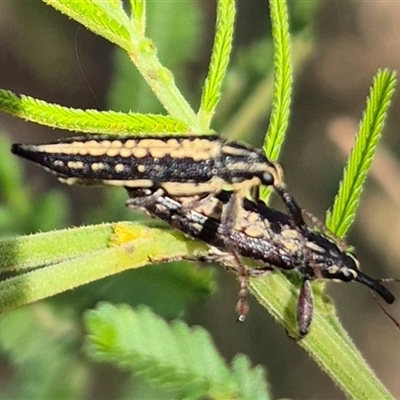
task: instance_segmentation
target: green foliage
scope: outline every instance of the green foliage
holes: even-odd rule
[[[3,312],[56,294],[129,269],[142,267],[149,264],[149,254],[151,254],[153,262],[174,259],[179,259],[186,255],[193,258],[206,255],[207,245],[194,241],[186,241],[182,234],[173,231],[150,228],[140,224],[124,223],[116,223],[70,229],[39,234],[0,241],[0,249],[2,270],[22,272],[27,269],[33,270],[26,274],[20,274],[0,282],[0,311]]]
[[[202,327],[190,328],[180,320],[169,325],[147,308],[141,308],[135,311],[125,306],[116,307],[106,303],[98,305],[97,310],[88,312],[85,319],[88,334],[87,351],[96,360],[116,363],[120,367],[131,371],[135,374],[174,393],[174,397],[195,399],[204,397],[216,399],[269,399],[263,376],[265,371],[260,367],[252,370],[245,356],[236,356],[231,371],[216,350],[208,333]]]
[[[136,28],[143,36],[144,34],[145,25],[146,19],[146,4],[144,0],[131,0],[130,5],[131,3],[131,19],[132,23],[136,24]]]
[[[274,52],[274,95],[272,105],[272,110],[269,127],[265,138],[264,149],[267,156],[270,160],[274,161],[278,160],[281,147],[287,130],[289,117],[289,111],[291,100],[292,85],[293,77],[292,78],[293,70],[291,60],[290,42],[288,18],[287,6],[285,1],[275,0],[270,0],[270,6]]]
[[[124,113],[111,111],[83,110],[64,107],[57,104],[52,104],[27,96],[22,95],[19,97],[10,91],[4,90],[0,90],[0,101],[2,111],[6,112],[14,116],[54,128],[58,128],[85,133],[106,133],[115,135],[120,134],[150,132],[172,132],[181,133],[188,130],[187,126],[183,123],[171,117],[167,116],[152,114]]]
[[[221,96],[221,88],[228,64],[232,46],[235,9],[234,0],[224,1],[218,0],[216,29],[215,38],[208,75],[205,81],[199,113],[201,123],[205,132],[209,130],[210,121]]]
[[[387,70],[380,70],[375,77],[367,100],[366,109],[360,124],[355,143],[346,165],[341,183],[331,211],[327,213],[326,220],[326,224],[329,229],[339,237],[343,239],[354,220],[362,192],[375,152],[379,142],[395,87],[396,81],[396,76],[395,72]]]
[[[293,71],[291,60],[288,14],[286,2],[278,0],[270,0],[270,6],[274,52],[274,84],[272,109],[269,126],[264,141],[264,151],[268,158],[273,161],[277,160],[284,140],[288,125],[290,104],[291,100],[292,77]],[[263,189],[262,198],[267,202],[268,198],[271,193],[271,189]]]
[[[142,26],[143,19],[141,14],[137,16],[132,13],[132,18],[138,18],[138,23],[131,23],[123,8],[121,3],[102,1],[86,0],[77,2],[66,0],[42,0],[76,20],[95,33],[104,37],[124,49],[142,76],[169,114],[173,117],[192,127],[194,132],[201,131],[196,115],[175,84],[173,73],[161,64],[157,56],[157,50],[153,41],[144,35],[145,30]]]

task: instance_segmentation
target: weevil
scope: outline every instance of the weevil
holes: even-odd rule
[[[13,144],[11,150],[14,154],[35,162],[56,175],[61,182],[72,184],[98,184],[118,186],[129,188],[162,188],[171,196],[191,197],[191,203],[185,203],[188,208],[201,204],[204,196],[216,194],[223,189],[234,192],[225,205],[221,218],[222,226],[226,231],[228,237],[230,231],[235,224],[243,199],[252,192],[257,202],[260,185],[272,186],[284,203],[291,218],[293,226],[302,227],[304,223],[301,210],[288,190],[284,182],[282,169],[279,164],[270,162],[260,150],[238,142],[229,142],[217,135],[169,135],[159,136],[128,136],[124,137],[96,136],[74,137],[51,143],[34,145],[26,144]]]
[[[297,306],[297,321],[300,339],[309,332],[313,314],[313,302],[310,281],[321,279],[349,282],[353,281],[361,283],[376,292],[390,305],[395,299],[392,293],[377,280],[362,272],[359,267],[359,262],[353,253],[345,250],[333,239],[308,227],[300,231],[293,228],[289,216],[260,203],[255,203],[245,198],[240,216],[230,234],[229,240],[239,257],[248,257],[259,262],[261,267],[242,272],[239,268],[240,293],[237,307],[239,314],[247,311],[247,276],[260,274],[277,268],[285,271],[297,270],[302,280]],[[191,210],[186,209],[185,203],[190,200],[186,198],[170,198],[162,189],[154,190],[128,189],[131,198],[126,202],[128,207],[143,208],[153,216],[158,217],[192,237],[199,239],[225,252],[225,230],[221,228],[221,210],[233,193],[222,191],[214,196],[209,196],[206,202]],[[225,263],[224,257],[219,257],[219,261]]]

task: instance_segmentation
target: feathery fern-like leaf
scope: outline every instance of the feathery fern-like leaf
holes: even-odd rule
[[[142,307],[135,311],[125,306],[113,306],[102,302],[94,311],[87,312],[85,321],[88,332],[87,352],[97,360],[116,362],[122,369],[127,369],[147,380],[162,386],[167,390],[179,392],[181,396],[192,398],[207,397],[218,399],[240,398],[245,399],[267,399],[267,391],[263,377],[264,373],[261,367],[251,370],[248,360],[242,356],[235,358],[231,371],[216,350],[208,333],[201,327],[190,328],[184,323],[179,321],[169,324],[153,313],[148,308]],[[262,396],[255,397],[257,393]]]
[[[290,46],[290,37],[289,33],[287,5],[285,1],[277,0],[270,0],[270,6],[274,54],[274,91],[270,122],[264,144],[264,150],[268,158],[274,161],[278,159],[283,141],[287,130],[289,115],[289,109],[291,101],[292,81],[292,70]]]
[[[153,114],[124,113],[112,111],[82,110],[65,107],[57,104],[53,104],[24,95],[17,96],[10,91],[0,89],[0,110],[8,113],[14,116],[55,128],[64,129],[72,131],[78,131],[82,133],[105,134],[111,134],[115,135],[119,134],[136,133],[158,133],[163,132],[180,133],[188,131],[188,127],[180,121],[172,117],[168,116]]]
[[[233,34],[235,11],[235,4],[234,0],[218,0],[216,31],[214,39],[214,44],[208,74],[204,85],[199,113],[200,123],[206,133],[209,129],[210,122],[216,106],[221,96],[221,86],[226,73],[227,68],[232,47]]]
[[[356,212],[360,201],[360,196],[378,144],[381,136],[391,99],[394,92],[396,81],[396,76],[395,72],[386,69],[378,71],[374,78],[363,116],[360,124],[355,143],[347,163],[332,210],[327,213],[326,220],[326,224],[329,229],[339,237],[343,238],[354,221]]]
[[[270,0],[270,8],[274,54],[274,81],[273,98],[271,114],[269,126],[266,134],[263,147],[265,153],[270,160],[275,161],[278,159],[285,136],[287,130],[291,100],[292,82],[292,70],[290,46],[290,41],[287,5],[285,1],[277,0]],[[272,191],[268,188],[262,189],[262,197],[266,203]]]
[[[265,378],[265,370],[259,366],[252,368],[247,358],[240,354],[235,356],[232,362],[232,371],[239,388],[240,393],[242,398],[248,400],[267,400],[271,398],[268,389]]]

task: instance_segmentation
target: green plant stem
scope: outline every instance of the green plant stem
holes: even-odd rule
[[[310,332],[306,337],[296,342],[304,348],[322,369],[330,376],[349,398],[360,400],[381,399],[392,399],[391,395],[375,375],[352,342],[348,335],[341,325],[333,310],[328,308],[319,300],[318,296],[314,296],[316,304],[314,311],[312,324]],[[287,331],[293,337],[298,336],[295,313],[297,299],[299,294],[292,284],[281,274],[279,273],[265,278],[251,278],[250,285],[253,293],[259,301]]]
[[[0,312],[4,312],[29,303],[52,296],[99,279],[133,268],[141,267],[145,265],[172,259],[179,259],[186,257],[196,258],[207,253],[207,246],[201,242],[188,240],[179,232],[147,227],[140,224],[122,223],[106,224],[95,226],[58,231],[6,240],[0,242],[0,252],[2,263],[2,270],[11,270],[21,273],[28,268],[33,269],[28,272],[0,282]]]

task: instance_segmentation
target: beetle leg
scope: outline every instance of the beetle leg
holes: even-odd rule
[[[299,329],[299,339],[303,338],[308,334],[312,320],[314,307],[312,293],[311,284],[309,279],[305,278],[302,283],[297,305],[297,322]]]

